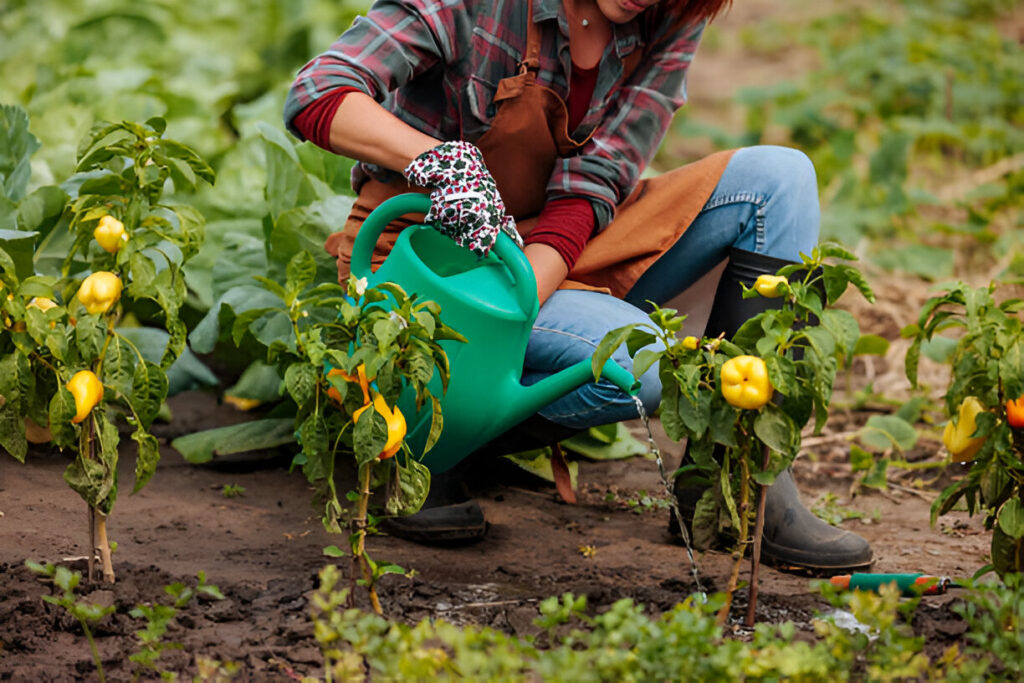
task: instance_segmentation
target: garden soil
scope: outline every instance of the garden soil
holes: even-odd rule
[[[193,674],[196,655],[240,663],[246,679],[286,680],[319,673],[322,662],[309,619],[309,594],[316,588],[318,571],[328,562],[348,563],[323,556],[326,545],[346,546],[345,538],[324,532],[310,489],[301,473],[288,471],[286,455],[262,451],[195,467],[165,444],[157,476],[137,495],[130,495],[134,448],[125,433],[121,477],[122,494],[108,523],[115,550],[116,584],[82,584],[77,593],[92,602],[117,608],[95,628],[98,647],[111,680],[127,680],[141,622],[127,614],[137,603],[169,603],[163,587],[177,581],[193,585],[200,570],[225,594],[225,600],[195,600],[172,624],[166,640],[183,644],[183,650],[167,650],[159,660],[164,669]],[[665,500],[655,460],[637,456],[626,461],[580,462],[578,504],[564,504],[552,485],[509,464],[487,468],[494,476],[474,478],[474,491],[491,525],[482,541],[464,547],[432,548],[380,535],[368,539],[370,555],[415,571],[411,577],[385,576],[380,594],[386,616],[409,622],[429,618],[484,625],[523,636],[533,633],[539,600],[567,592],[587,596],[594,611],[628,596],[656,615],[696,590],[684,548],[667,533],[668,512],[662,504],[635,504],[647,495]],[[0,468],[0,681],[89,680],[96,675],[87,644],[78,625],[60,609],[41,600],[55,589],[25,568],[24,561],[63,563],[84,572],[88,542],[86,506],[61,480],[67,456],[39,449],[22,465],[5,456]],[[831,499],[849,514],[864,515],[842,524],[872,541],[876,572],[925,572],[961,578],[984,564],[989,537],[978,521],[956,511],[929,526],[929,500],[950,473],[930,487],[895,483],[883,492],[861,488],[851,497],[852,476],[844,448],[858,414],[838,415],[795,463],[795,476],[809,505]],[[757,619],[769,622],[794,621],[808,635],[815,615],[829,608],[812,590],[812,577],[762,567]],[[193,392],[172,398],[173,422],[156,430],[164,444],[178,434],[247,418],[209,393]],[[937,651],[960,638],[965,626],[951,614],[950,595],[925,598],[916,624]],[[724,589],[733,560],[725,553],[709,552],[696,556],[705,590]],[[655,435],[670,469],[679,462],[680,446],[666,440],[655,422]],[[743,638],[746,590],[739,590],[730,630]],[[635,436],[647,440],[642,422],[629,423]],[[225,497],[224,486],[240,487],[241,496]],[[924,442],[919,456],[936,451],[937,444]],[[356,601],[367,608],[363,590]]]

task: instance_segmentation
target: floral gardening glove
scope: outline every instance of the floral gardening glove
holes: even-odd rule
[[[523,243],[512,216],[508,216],[494,180],[484,163],[480,150],[470,142],[451,141],[442,143],[414,159],[404,171],[405,178],[418,185],[433,188],[430,197],[432,205],[426,216],[427,222],[436,222],[440,231],[453,239],[456,243],[480,256],[485,256],[494,245],[499,230],[505,231],[522,249]]]

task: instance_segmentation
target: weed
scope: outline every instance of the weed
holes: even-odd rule
[[[235,484],[225,484],[222,489],[222,495],[226,498],[233,498],[240,497],[244,494],[246,490],[243,486]]]
[[[105,683],[105,675],[98,649],[89,624],[97,622],[115,610],[111,605],[106,607],[75,598],[75,590],[82,578],[81,573],[72,571],[63,566],[56,566],[51,563],[41,564],[26,560],[26,565],[31,571],[51,579],[54,585],[62,591],[62,596],[44,595],[42,599],[46,602],[61,607],[79,622],[88,641],[100,683]]]

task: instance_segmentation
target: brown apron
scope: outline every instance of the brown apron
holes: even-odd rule
[[[587,244],[562,287],[602,290],[623,298],[649,266],[677,241],[707,202],[732,154],[733,150],[720,152],[654,178],[640,180],[635,190],[617,207],[613,221]],[[519,231],[525,235],[536,225],[537,216],[546,202],[546,185],[557,159],[577,153],[587,141],[573,141],[568,130],[568,112],[565,102],[552,90],[536,82],[540,44],[539,32],[532,18],[532,0],[529,9],[527,48],[518,75],[500,80],[494,100],[498,110],[489,130],[477,142],[508,211],[516,218]],[[429,191],[403,182],[384,183],[370,179],[362,187],[343,230],[330,236],[324,248],[338,259],[339,281],[347,279],[353,241],[366,216],[384,200],[401,193]],[[403,228],[423,221],[422,215],[393,220],[379,239],[371,261],[374,267],[383,262]],[[638,49],[625,58],[623,81],[633,71],[643,53]]]

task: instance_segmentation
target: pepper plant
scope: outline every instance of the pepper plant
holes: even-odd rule
[[[64,481],[88,503],[90,522],[89,580],[93,580],[93,549],[99,549],[105,581],[114,582],[106,522],[116,500],[119,433],[115,420],[123,414],[137,445],[134,494],[152,478],[159,459],[159,441],[148,431],[168,392],[166,371],[185,349],[186,329],[178,314],[186,295],[182,266],[199,248],[203,235],[203,217],[190,206],[165,203],[162,198],[169,183],[178,191],[194,190],[200,181],[213,183],[213,171],[192,149],[163,137],[165,122],[157,117],[142,124],[130,122],[96,124],[80,146],[75,174],[65,185],[71,194],[58,187],[41,188],[18,205],[19,227],[30,227],[42,212],[55,216],[54,224],[27,259],[3,247],[19,240],[6,240],[0,247],[0,282],[6,294],[1,301],[4,325],[0,335],[0,446],[18,460],[25,461],[28,440],[52,442],[75,453]],[[148,360],[116,327],[125,310],[125,301],[156,303],[169,336],[159,364]],[[36,274],[40,255],[51,241],[69,244],[57,272]],[[25,232],[33,240],[39,233]]]
[[[449,362],[438,341],[465,339],[440,321],[440,305],[411,296],[393,282],[367,288],[366,280],[350,277],[346,284],[316,282],[317,267],[312,255],[302,250],[289,260],[284,284],[262,276],[256,277],[264,289],[263,305],[235,308],[231,327],[233,343],[240,345],[247,336],[266,341],[267,359],[280,371],[286,392],[295,404],[295,437],[302,448],[294,460],[316,487],[325,529],[338,534],[348,527],[353,562],[351,580],[367,587],[374,611],[382,612],[374,586],[383,573],[405,571],[391,563],[375,562],[365,550],[365,537],[374,527],[369,503],[374,486],[386,486],[384,512],[390,515],[410,514],[420,509],[430,487],[430,472],[410,451],[404,442],[407,425],[397,403],[404,390],[411,393],[417,413],[429,404],[432,420],[426,450],[436,442],[443,425],[439,399],[427,388],[436,371],[443,391],[449,380]],[[358,473],[358,489],[340,497],[334,480],[337,471],[352,462]],[[268,337],[269,329],[279,330],[279,335]],[[342,498],[354,506],[345,507]]]
[[[800,450],[802,429],[813,419],[816,434],[826,423],[836,372],[851,361],[860,333],[858,322],[849,312],[833,307],[851,284],[870,302],[875,296],[859,271],[848,263],[830,264],[825,259],[854,261],[857,257],[836,244],[821,244],[799,264],[784,266],[776,276],[764,276],[751,288],[744,287],[744,298],[763,296],[779,299],[779,308],[763,312],[744,323],[733,338],[677,338],[685,320],[673,309],[654,307],[649,323],[629,325],[607,333],[594,356],[594,367],[598,369],[622,342],[634,358],[634,374],[638,377],[657,362],[663,390],[659,416],[667,435],[674,440],[688,439],[688,459],[675,474],[686,481],[706,487],[696,506],[692,522],[693,543],[699,548],[709,547],[718,534],[735,540],[735,563],[728,587],[729,598],[737,586],[740,564],[746,548],[753,544],[755,586],[763,512],[764,488],[789,466]],[[727,601],[719,615],[724,620],[730,605]]]
[[[1000,302],[996,300],[997,284],[973,288],[959,281],[926,302],[917,322],[903,330],[904,336],[914,339],[904,363],[908,379],[917,387],[921,345],[950,329],[959,334],[948,359],[952,372],[943,402],[949,419],[944,429],[943,441],[953,461],[968,463],[967,474],[946,488],[932,506],[932,523],[963,498],[971,515],[983,510],[985,526],[993,530],[991,545],[992,566],[1001,577],[1024,570],[1024,425],[1018,413],[1024,398],[1024,300],[1008,298]]]

